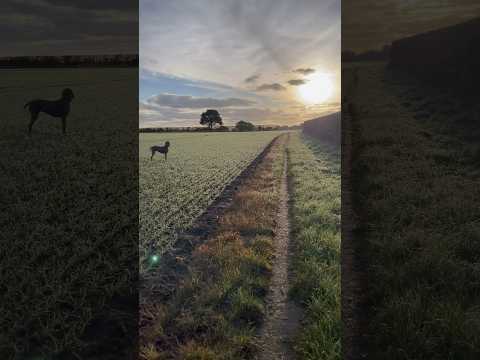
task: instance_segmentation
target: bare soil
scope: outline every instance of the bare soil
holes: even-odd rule
[[[266,299],[266,304],[267,310],[264,323],[260,332],[259,343],[261,350],[259,357],[262,360],[279,360],[283,359],[287,360],[296,359],[291,345],[291,341],[294,337],[300,323],[301,315],[301,310],[292,301],[288,299],[289,281],[289,257],[291,249],[290,241],[289,200],[287,170],[288,160],[285,155],[285,159],[281,184],[279,206],[276,222],[276,227],[274,243],[275,249],[275,258],[272,273],[272,277],[269,290]]]

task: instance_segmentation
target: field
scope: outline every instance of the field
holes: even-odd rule
[[[354,160],[352,166],[354,194],[354,207],[362,225],[355,230],[356,241],[362,245],[367,279],[367,306],[362,311],[368,313],[367,346],[370,359],[476,359],[480,353],[480,326],[478,286],[480,279],[477,262],[480,256],[479,237],[480,232],[478,199],[480,195],[478,153],[478,103],[465,102],[467,97],[456,94],[452,90],[429,87],[404,74],[399,76],[387,70],[383,64],[365,64],[347,67],[343,77],[350,77],[349,84],[354,84],[353,75],[356,70],[359,81],[356,87],[347,88],[346,97],[350,104]]]
[[[115,69],[61,69],[57,70],[12,70],[3,73],[1,92],[3,110],[0,125],[0,182],[0,227],[1,309],[0,358],[11,359],[127,358],[137,351],[139,248],[143,251],[141,264],[148,264],[151,254],[162,255],[174,246],[177,233],[189,228],[194,221],[276,136],[281,135],[233,192],[231,202],[214,220],[216,227],[185,261],[186,272],[179,273],[175,293],[148,308],[149,324],[142,332],[142,357],[155,360],[157,355],[180,355],[186,358],[220,358],[247,359],[260,352],[259,331],[271,321],[268,315],[277,290],[271,274],[292,272],[290,296],[306,313],[299,337],[291,340],[300,357],[334,359],[338,356],[338,260],[339,182],[335,153],[296,133],[260,132],[250,133],[143,134],[138,136],[137,74],[135,70]],[[36,97],[55,99],[65,86],[71,87],[76,94],[65,137],[57,120],[41,115],[30,138],[26,134],[28,116],[22,105]],[[172,142],[168,162],[158,155],[151,161],[148,147],[166,140]],[[290,217],[281,221],[291,224],[292,233],[284,232],[287,247],[279,248],[279,229],[288,225],[279,223],[280,204]],[[288,263],[279,263],[277,255],[280,249]],[[289,191],[292,204],[289,214],[285,191]]]
[[[222,191],[265,147],[280,132],[256,132],[254,133],[200,133],[140,134],[139,155],[140,191],[139,195],[140,209],[140,257],[143,270],[149,266],[152,255],[160,256],[174,244],[178,233],[187,229],[192,223]],[[164,161],[163,155],[156,154],[152,162],[150,158],[150,146],[163,143],[168,140],[171,144],[168,161]]]
[[[1,70],[0,167],[0,264],[3,282],[0,286],[0,310],[2,314],[0,337],[0,359],[67,358],[96,354],[99,358],[107,358],[105,354],[124,356],[137,321],[134,311],[136,306],[138,186],[137,181],[137,71],[133,69],[87,69],[17,70]],[[58,120],[41,115],[29,139],[26,134],[29,115],[22,105],[34,98],[57,99],[63,87],[73,88],[75,95],[66,136],[61,136],[61,126]],[[115,339],[108,329],[116,333]],[[121,335],[130,332],[126,338]]]
[[[340,222],[340,201],[339,150],[296,132],[290,132],[279,137],[251,173],[242,182],[233,194],[232,203],[218,216],[216,228],[194,249],[189,259],[184,262],[185,271],[178,272],[175,291],[164,294],[159,292],[142,306],[141,359],[152,360],[167,358],[198,359],[271,359],[291,357],[290,348],[302,359],[340,359],[340,274],[339,270]],[[290,310],[290,302],[296,302],[301,314]],[[214,134],[216,143],[224,143],[223,134]],[[288,193],[291,204],[286,219],[278,215],[289,208]],[[248,142],[254,134],[242,134]],[[191,134],[188,138],[203,135]]]

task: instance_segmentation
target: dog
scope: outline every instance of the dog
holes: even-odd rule
[[[165,155],[165,160],[167,160],[167,156],[170,144],[169,141],[166,141],[164,146],[154,146],[150,147],[151,153],[151,160],[152,160],[155,153],[158,152]]]
[[[70,104],[74,98],[74,92],[69,88],[65,88],[62,92],[60,99],[52,101],[48,100],[37,99],[30,101],[24,105],[24,109],[28,107],[31,117],[30,122],[28,126],[28,133],[31,134],[32,128],[40,113],[43,112],[51,116],[56,117],[60,117],[62,120],[62,130],[63,134],[66,134],[66,123],[67,117],[70,111]]]

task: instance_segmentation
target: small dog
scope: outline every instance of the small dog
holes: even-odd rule
[[[25,104],[24,108],[28,108],[30,112],[31,116],[30,122],[28,126],[28,132],[30,135],[33,125],[38,118],[40,112],[43,112],[54,117],[60,117],[62,120],[62,130],[64,135],[66,132],[66,123],[67,117],[70,111],[70,104],[74,98],[73,91],[69,88],[67,88],[62,91],[62,95],[60,99],[54,101],[44,100],[39,99],[33,100]]]
[[[167,156],[170,144],[169,141],[166,141],[164,146],[154,146],[150,147],[151,153],[151,161],[156,151],[157,152],[164,154],[165,158],[165,160],[167,160]]]

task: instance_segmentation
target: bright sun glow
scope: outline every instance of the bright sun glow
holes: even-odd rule
[[[330,75],[324,74],[318,73],[320,74],[314,74],[308,77],[306,83],[298,87],[298,93],[302,101],[307,104],[317,104],[322,103],[329,99],[333,92],[334,85]]]

